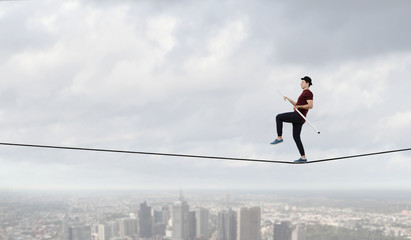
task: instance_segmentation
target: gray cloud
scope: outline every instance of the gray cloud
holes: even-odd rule
[[[275,114],[292,109],[276,92],[277,88],[296,100],[300,92],[299,77],[310,74],[314,80],[315,108],[309,112],[309,119],[322,131],[321,135],[315,134],[308,125],[304,126],[302,137],[310,159],[405,147],[409,134],[406,123],[411,117],[405,103],[409,101],[411,55],[409,47],[410,35],[406,27],[410,5],[407,1],[386,2],[382,1],[341,2],[253,1],[137,1],[70,1],[63,4],[53,1],[22,1],[17,4],[2,2],[5,10],[0,10],[0,31],[10,37],[0,39],[0,69],[3,79],[0,83],[0,134],[4,141],[148,151],[263,158],[278,160],[294,160],[298,154],[291,136],[291,126],[285,126],[286,143],[278,148],[268,144],[275,136]],[[364,187],[389,186],[382,174],[388,168],[392,174],[391,186],[405,186],[407,177],[401,165],[407,170],[405,154],[401,154],[325,165],[289,167],[274,165],[132,156],[79,153],[2,147],[0,187],[35,187],[116,186],[120,187],[213,186],[226,188],[247,186],[264,188],[358,186],[356,182],[364,182]],[[372,163],[378,159],[378,166]]]

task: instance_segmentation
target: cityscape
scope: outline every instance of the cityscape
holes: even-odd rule
[[[356,0],[340,1],[260,1],[241,0],[175,1],[41,0],[0,0],[0,67],[2,80],[0,84],[0,240],[411,240],[411,107],[411,43],[411,0],[393,1]]]
[[[411,199],[409,193],[390,191],[366,194],[360,191],[324,192],[248,191],[193,191],[176,190],[156,191],[124,191],[39,192],[31,191],[0,191],[0,240],[50,239],[65,240],[278,240],[343,239],[371,239],[411,239],[411,215],[408,209]]]

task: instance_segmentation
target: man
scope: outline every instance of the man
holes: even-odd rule
[[[278,137],[271,144],[275,145],[283,142],[282,134],[283,126],[283,122],[293,123],[293,137],[301,156],[298,160],[293,162],[299,163],[303,163],[307,162],[304,149],[300,136],[302,127],[305,122],[304,118],[299,115],[296,110],[297,108],[305,117],[307,114],[309,109],[313,109],[313,93],[309,89],[312,84],[311,77],[306,76],[301,79],[301,87],[303,91],[296,102],[285,96],[284,95],[284,100],[290,101],[294,106],[294,111],[280,114],[276,115],[276,119],[277,133]]]

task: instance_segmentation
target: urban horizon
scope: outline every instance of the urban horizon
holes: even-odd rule
[[[148,239],[173,240],[178,239],[191,240],[250,239],[250,237],[239,238],[240,231],[241,215],[248,214],[246,219],[254,219],[254,229],[259,229],[252,240],[286,240],[291,239],[306,240],[318,238],[331,228],[344,234],[348,231],[352,234],[368,234],[379,239],[410,239],[411,216],[408,211],[410,192],[392,191],[374,191],[363,192],[359,191],[311,192],[311,197],[307,192],[283,191],[223,191],[177,190],[159,191],[155,190],[142,191],[80,192],[48,192],[0,191],[1,240],[13,239],[22,232],[21,239],[59,239],[66,240],[83,239],[74,236],[90,233],[90,239],[98,240],[121,239]],[[199,224],[198,209],[204,209],[206,216],[206,236],[197,235],[198,231],[192,222]],[[101,231],[107,223],[117,227],[109,233],[112,238],[103,238]],[[180,235],[176,236],[175,230],[178,225],[178,211],[189,227],[181,227]],[[222,238],[222,234],[230,224],[235,227],[235,237]],[[141,236],[143,218],[147,220],[145,224],[149,229]],[[32,223],[39,221],[45,225],[38,226],[42,231],[37,230]],[[255,209],[251,215],[243,209]],[[275,229],[283,236],[275,238]],[[129,232],[125,232],[125,226],[130,226]],[[190,233],[187,229],[196,229]],[[163,222],[165,215],[168,220]]]

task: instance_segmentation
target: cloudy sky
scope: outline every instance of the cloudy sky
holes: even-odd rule
[[[411,34],[409,30],[411,1],[325,1],[250,1],[246,0],[174,1],[86,1],[26,0],[22,1],[0,1],[0,142],[4,142],[189,154],[293,161],[300,158],[288,124],[284,129],[285,143],[276,147],[269,144],[276,137],[275,115],[293,109],[277,94],[277,89],[296,101],[301,92],[300,78],[307,75],[313,78],[314,107],[307,117],[322,132],[318,136],[307,123],[303,128],[302,138],[309,160],[410,147],[411,97]],[[243,188],[266,189],[340,189],[351,188],[374,189],[411,189],[411,152],[407,152],[308,165],[290,165],[163,157],[0,146],[0,189],[55,189],[202,188],[236,189]]]

